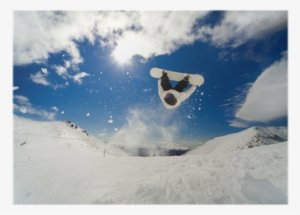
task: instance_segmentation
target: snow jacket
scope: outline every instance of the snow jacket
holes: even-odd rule
[[[164,90],[161,85],[161,79],[159,79],[158,82],[158,88],[159,96],[163,103],[166,108],[169,109],[175,108],[177,107],[191,95],[196,89],[196,85],[192,85],[188,90],[183,92],[179,92],[173,89],[167,90],[169,91],[164,91]],[[167,93],[172,93],[175,97],[177,99],[177,103],[173,106],[165,102],[164,97],[165,97]]]

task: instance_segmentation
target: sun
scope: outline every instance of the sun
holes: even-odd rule
[[[116,48],[114,52],[112,54],[120,64],[124,64],[128,62],[129,62],[129,61],[131,58],[131,56],[127,49]]]

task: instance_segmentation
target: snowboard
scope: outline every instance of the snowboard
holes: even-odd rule
[[[190,76],[189,81],[190,84],[200,86],[204,83],[204,77],[199,74],[192,74],[180,72],[172,71],[159,68],[152,68],[150,71],[150,75],[155,78],[161,78],[162,76],[162,71],[165,71],[167,74],[170,80],[176,81],[180,81],[187,75],[189,75]]]

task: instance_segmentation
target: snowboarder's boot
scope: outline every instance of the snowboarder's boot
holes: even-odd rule
[[[184,77],[184,80],[189,81],[190,76],[188,75]]]

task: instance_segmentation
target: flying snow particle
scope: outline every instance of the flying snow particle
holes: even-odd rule
[[[187,118],[191,119],[191,116],[189,115],[188,114]]]
[[[199,107],[198,110],[201,110],[201,107]]]
[[[64,114],[64,111],[62,111],[61,114]]]
[[[112,116],[109,117],[112,118]]]
[[[55,106],[51,108],[53,110],[57,112],[58,111],[60,110]]]
[[[87,116],[90,116],[90,113],[87,113]]]
[[[114,128],[115,131],[118,131],[118,128]]]
[[[110,123],[113,123],[113,120],[111,119],[107,121]]]
[[[21,109],[20,107],[20,111],[23,113],[26,113],[27,111],[27,109],[23,107]]]
[[[201,92],[201,95],[204,95],[204,92]]]
[[[112,87],[110,87],[110,90],[112,90]]]
[[[18,90],[20,88],[18,86],[14,86],[13,89],[14,90]]]
[[[46,68],[41,68],[42,72],[46,74],[48,73]]]
[[[144,91],[142,92],[150,92],[151,90],[151,88],[147,88],[142,90]]]

